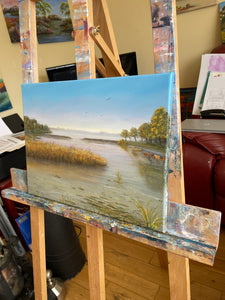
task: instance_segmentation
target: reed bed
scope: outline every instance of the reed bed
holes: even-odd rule
[[[77,164],[87,166],[107,166],[107,160],[104,158],[91,152],[92,151],[84,150],[79,148],[71,147],[67,147],[59,145],[52,143],[47,143],[39,141],[35,141],[29,140],[26,144],[26,150],[27,156],[35,158],[42,159],[55,162],[59,162],[73,164]]]

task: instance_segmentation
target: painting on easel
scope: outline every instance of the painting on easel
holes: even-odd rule
[[[22,85],[25,122],[28,186],[29,193],[73,206],[129,224],[161,231],[165,230],[164,220],[166,212],[167,195],[168,155],[168,140],[170,125],[173,80],[173,73],[86,80],[30,84]]]

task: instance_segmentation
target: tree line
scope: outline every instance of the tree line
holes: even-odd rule
[[[27,116],[24,116],[24,125],[26,134],[38,134],[51,133],[51,132],[50,128],[46,125],[45,125],[38,123],[36,119],[31,119]]]
[[[48,2],[48,1],[41,0],[36,3],[36,11],[37,15],[41,15],[45,17],[52,12],[52,7]],[[66,17],[70,17],[70,15],[69,4],[66,2],[61,2],[60,7],[60,13]]]
[[[170,123],[170,117],[168,113],[165,108],[161,107],[160,107],[155,110],[155,111],[150,121],[151,122],[146,122],[142,124],[137,128],[133,127],[129,130],[125,129],[123,129],[120,135],[123,138],[127,141],[127,139],[134,140],[136,143],[139,138],[142,142],[149,143],[156,143],[162,145],[164,145],[166,141],[168,133],[168,127]]]

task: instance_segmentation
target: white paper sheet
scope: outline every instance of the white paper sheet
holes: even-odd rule
[[[225,72],[225,54],[204,54],[206,55],[202,55],[201,66],[197,87],[194,104],[192,114],[195,115],[200,115],[200,113],[202,108],[201,99],[205,84],[206,83],[207,75],[209,71],[218,72]]]
[[[5,135],[7,136],[0,137],[0,154],[4,153],[5,152],[9,152],[13,151],[17,149],[19,149],[25,145],[25,141],[18,138],[17,137],[9,136]]]
[[[221,110],[219,109],[225,110],[225,72],[210,72],[206,91],[202,108],[202,110]]]
[[[10,131],[10,130],[1,118],[0,119],[0,137],[4,136],[5,135],[9,135],[13,133]]]

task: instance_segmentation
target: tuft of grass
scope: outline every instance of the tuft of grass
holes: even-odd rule
[[[71,196],[69,195],[61,195],[61,203],[66,204],[71,203]]]
[[[122,184],[122,177],[119,171],[118,171],[116,175],[116,182],[120,184],[121,182]]]
[[[107,166],[107,160],[101,156],[97,155],[90,151],[81,149],[80,148],[70,147],[63,146],[52,143],[47,143],[39,141],[30,140],[26,142],[26,150],[27,156],[39,159],[42,159],[55,162],[60,162],[72,164],[77,164],[87,166]]]
[[[154,208],[150,207],[150,200],[146,205],[146,207],[142,207],[144,206],[137,200],[135,200],[135,205],[137,208],[144,221],[145,225],[145,227],[156,230],[160,228],[161,227],[163,223],[163,219],[159,217],[157,212]]]
[[[122,139],[118,141],[118,145],[125,150],[127,150],[128,146],[127,142],[123,139]]]

